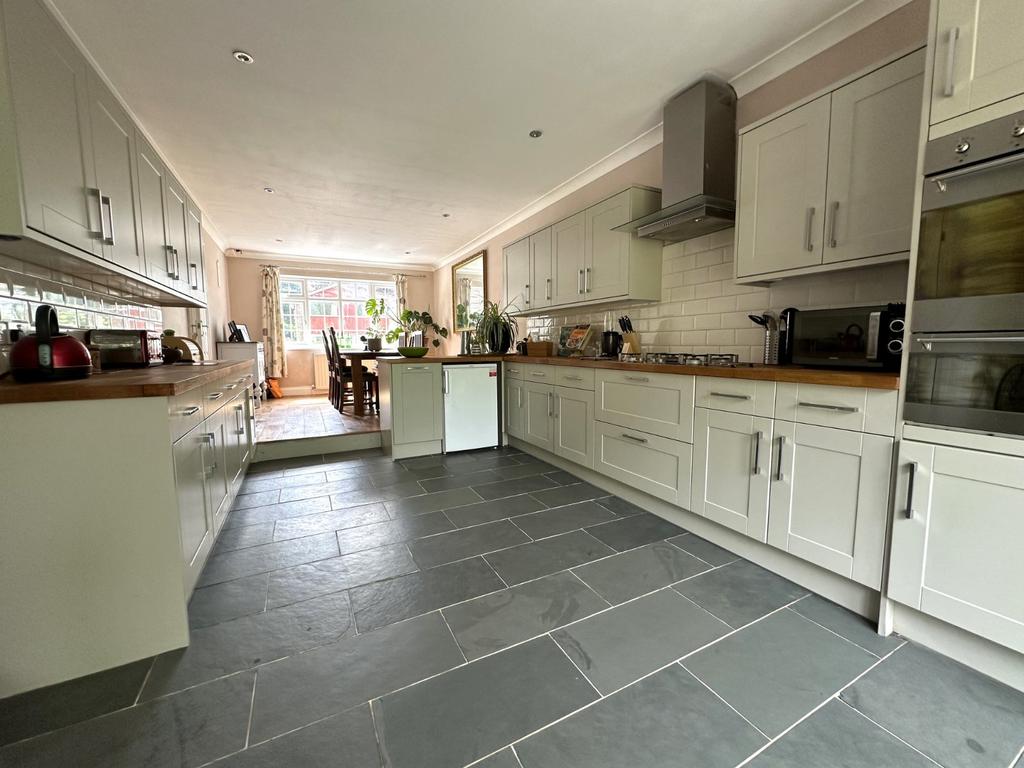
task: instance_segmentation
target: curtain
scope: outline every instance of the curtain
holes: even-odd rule
[[[406,294],[407,276],[401,273],[393,275],[396,291],[397,307],[396,309],[399,314],[406,308]]]
[[[262,331],[268,378],[280,379],[287,376],[287,368],[282,310],[279,285],[280,271],[277,266],[263,265],[261,271],[261,285]]]

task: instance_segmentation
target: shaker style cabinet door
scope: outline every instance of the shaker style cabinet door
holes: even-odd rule
[[[176,279],[174,254],[169,246],[165,229],[166,206],[165,200],[168,172],[156,152],[141,135],[136,134],[137,217],[139,232],[140,250],[144,260],[144,272],[150,278],[164,285],[172,285]]]
[[[202,220],[201,213],[198,208],[190,199],[186,199],[186,251],[188,268],[186,277],[189,293],[204,295],[206,290],[205,281],[205,268],[202,241]]]
[[[890,598],[1020,652],[1024,652],[1024,592],[1021,588],[1020,543],[1024,538],[1024,458],[920,443],[903,439],[900,446],[894,508],[888,590]]]
[[[84,251],[95,254],[100,252],[100,199],[96,188],[88,94],[89,65],[40,3],[24,0],[6,0],[3,4],[3,19],[17,134],[26,226]]]
[[[181,185],[169,173],[165,175],[164,199],[165,205],[165,227],[167,242],[174,268],[174,277],[170,285],[183,293],[188,291],[187,245],[188,239],[187,231],[188,209],[187,197]]]
[[[524,383],[520,380],[505,378],[505,384],[506,388],[505,399],[506,418],[505,427],[506,433],[511,437],[519,439],[525,439],[525,394]]]
[[[831,95],[825,95],[740,136],[739,183],[737,206],[736,245],[737,277],[744,277],[821,264],[822,259]]]
[[[832,92],[824,247],[824,263],[832,263],[909,251],[916,180],[916,166],[925,52],[920,50]]]
[[[888,502],[889,482],[893,440],[889,437],[776,420],[774,426],[768,543],[815,564],[875,589],[880,588]]]
[[[587,467],[593,467],[594,447],[594,392],[565,387],[555,387],[553,391],[554,395],[554,451],[557,455]]]
[[[440,441],[443,437],[442,365],[436,364],[396,363],[391,366],[394,394],[392,399],[394,442],[402,444]]]
[[[586,234],[586,210],[552,225],[551,230],[552,256],[552,297],[551,304],[554,306],[579,302],[584,299],[583,289]]]
[[[230,440],[227,419],[233,419],[233,413],[229,407],[223,407],[204,421],[200,428],[203,432],[204,463],[206,470],[206,496],[208,513],[211,519],[211,524],[214,531],[219,531],[226,517],[228,509],[224,502],[229,490],[228,465],[228,448]]]
[[[524,386],[524,440],[536,446],[553,452],[554,446],[553,434],[554,412],[554,396],[552,386],[545,384],[526,382]]]
[[[205,489],[206,467],[204,463],[204,427],[200,425],[180,439],[172,448],[185,580],[184,588],[186,596],[191,593],[205,562],[205,554],[212,545],[214,535],[211,518],[207,514]]]
[[[552,304],[553,287],[552,274],[552,261],[551,228],[549,227],[529,237],[530,256],[529,261],[530,265],[531,309],[545,308]]]
[[[586,209],[586,240],[583,285],[584,298],[590,300],[626,295],[629,288],[629,262],[631,237],[629,233],[612,231],[613,227],[628,223],[631,219],[630,190],[625,191]]]
[[[524,312],[532,308],[530,301],[530,242],[528,237],[507,246],[504,250],[505,272],[505,301],[519,311]]]

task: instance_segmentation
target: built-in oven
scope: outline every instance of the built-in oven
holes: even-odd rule
[[[1024,435],[1024,112],[929,142],[926,149],[920,237],[914,289],[904,416],[907,421],[1001,434]]]

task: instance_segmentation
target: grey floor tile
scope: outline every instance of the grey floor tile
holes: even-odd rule
[[[543,473],[545,476],[562,486],[581,482],[581,479],[564,470],[554,470],[556,471]],[[525,468],[531,465],[521,465]],[[505,480],[510,478],[501,478]]]
[[[592,500],[606,495],[607,492],[588,483],[578,481],[573,484],[560,486],[546,490],[531,492],[533,496],[541,501],[548,507],[557,507],[584,501]],[[549,480],[550,475],[542,475]]]
[[[556,487],[556,483],[542,475],[533,475],[525,477],[506,480],[475,486],[474,490],[485,500],[493,500],[505,497]]]
[[[460,488],[467,488],[473,485],[477,485],[496,481],[500,479],[491,468],[467,472],[460,472],[450,476],[420,480],[421,486],[429,493]]]
[[[530,538],[509,521],[503,520],[418,539],[409,543],[408,546],[417,565],[424,569],[528,542]]]
[[[613,554],[613,550],[583,531],[573,531],[567,533],[487,555],[486,559],[509,586],[563,570]]]
[[[260,669],[253,705],[251,740],[259,742],[347,709],[464,663],[462,655],[441,615],[432,613],[288,658]]]
[[[892,766],[902,768],[935,768],[935,764],[918,753],[841,702],[833,700],[797,726],[748,764],[749,768],[805,768],[810,765],[819,768],[876,768],[880,766]]]
[[[195,590],[189,602],[188,609],[190,629],[195,629],[216,624],[244,616],[259,613],[265,609],[269,574],[264,573],[231,581],[224,582]]]
[[[510,480],[548,473],[561,471],[554,466],[540,462],[531,462],[529,463],[503,466],[494,468],[493,471],[499,480]],[[548,478],[558,482],[555,478]]]
[[[451,470],[441,462],[437,464],[421,467],[410,467],[406,466],[406,470],[411,478],[419,481],[422,480],[433,479],[451,476],[452,474]]]
[[[595,500],[600,504],[613,512],[620,517],[628,517],[639,514],[643,514],[647,511],[637,505],[616,496],[606,496]]]
[[[389,768],[447,768],[464,765],[508,744],[596,699],[597,694],[549,638],[542,637],[456,669],[407,689],[383,697],[373,703],[382,752]]]
[[[673,665],[517,744],[516,749],[524,768],[724,768],[732,768],[765,743],[765,739],[678,665]]]
[[[446,455],[445,462],[450,468],[457,468],[463,460],[475,470],[480,469],[497,469],[516,466],[520,465],[519,456],[504,455],[490,450],[486,452],[476,453],[470,455],[462,454]]]
[[[280,490],[280,503],[295,501],[327,495],[343,495],[348,492],[372,489],[373,485],[367,477],[356,477],[328,482],[287,487]]]
[[[444,456],[439,454],[398,460],[404,467],[411,470],[430,469],[445,466]]]
[[[521,765],[513,752],[511,746],[473,765],[473,768],[521,768]]]
[[[985,768],[1009,765],[1024,744],[1024,694],[941,655],[915,644],[906,644],[841,695],[843,700],[922,752],[943,765],[967,768]]]
[[[612,512],[592,501],[582,501],[547,509],[515,518],[514,523],[534,539],[544,538],[554,535],[617,519]]]
[[[385,506],[392,518],[410,515],[415,515],[444,510],[478,502],[482,499],[470,488],[465,487],[431,493],[419,496],[385,502]]]
[[[199,578],[197,586],[201,587],[298,564],[337,556],[339,552],[337,536],[333,533],[326,533],[307,537],[251,547],[210,557]]]
[[[287,458],[252,462],[248,468],[247,476],[275,473],[282,475],[288,470],[323,471],[323,457],[319,455]]]
[[[386,487],[402,483],[406,483],[417,481],[422,478],[417,477],[400,465],[396,464],[391,467],[386,469],[375,469],[368,476],[373,486],[379,488]]]
[[[361,633],[501,589],[505,586],[484,561],[478,557],[351,589],[352,604],[357,627]]]
[[[893,634],[883,638],[876,632],[877,624],[826,599],[814,594],[792,605],[792,610],[840,635],[880,658],[898,648],[904,641],[900,636]]]
[[[273,608],[416,571],[417,567],[404,543],[366,550],[275,571],[269,574],[269,588],[266,599],[268,608]]]
[[[225,530],[241,526],[250,526],[255,524],[273,522],[280,519],[300,516],[327,511],[332,508],[330,498],[326,495],[317,498],[250,508],[246,509],[237,509],[232,512],[225,524]]]
[[[687,580],[675,585],[675,589],[736,629],[810,593],[797,585],[750,562],[741,560]]]
[[[390,519],[382,503],[375,503],[365,505],[290,518],[276,521],[274,532],[274,540],[279,541],[335,531],[385,521]]]
[[[143,768],[193,768],[240,749],[245,745],[254,678],[254,672],[245,672],[196,687],[178,694],[122,710],[0,749],[0,765],[22,768],[51,768],[67,766],[78,768]]]
[[[245,494],[318,483],[323,483],[327,481],[323,471],[306,474],[273,476],[266,477],[258,476],[246,477],[239,492]]]
[[[341,555],[391,544],[400,543],[454,529],[453,525],[443,511],[421,515],[404,517],[400,519],[341,530],[336,533]]]
[[[331,502],[334,509],[342,509],[377,502],[382,502],[407,498],[422,495],[426,492],[417,481],[410,481],[392,484],[384,487],[352,490],[345,493],[331,495]]]
[[[588,532],[617,551],[622,551],[680,534],[683,529],[657,516],[648,513],[628,517],[588,528]]]
[[[275,739],[250,747],[244,751],[213,763],[211,768],[316,768],[379,768],[380,764],[375,732],[368,704],[361,705]]]
[[[273,542],[274,526],[274,521],[250,525],[234,527],[224,527],[218,537],[216,542],[211,554],[216,554]]]
[[[52,731],[132,705],[137,697],[152,664],[151,658],[0,700],[0,746]],[[0,751],[0,765],[4,761]]]
[[[769,737],[776,736],[830,697],[877,661],[876,657],[788,610],[783,610],[745,628],[684,660],[683,665]]]
[[[156,660],[142,693],[142,700],[147,700],[228,674],[243,670],[354,634],[354,630],[347,593],[339,593],[192,631],[189,647],[160,655]]]
[[[554,632],[552,636],[601,692],[607,694],[721,637],[730,631],[728,627],[670,589],[664,589]]]
[[[656,589],[661,588],[710,569],[710,565],[664,542],[655,542],[593,563],[580,566],[573,570],[579,577],[605,599],[615,605]]]
[[[737,555],[693,534],[685,534],[667,539],[670,543],[716,567],[728,564],[742,559]]]
[[[236,498],[233,507],[236,510],[246,509],[254,507],[274,504],[279,501],[280,490],[263,491],[249,494],[239,494]]]
[[[445,511],[446,516],[458,527],[463,527],[490,522],[539,510],[544,508],[543,504],[527,494],[523,494],[489,501],[483,501]]]
[[[442,611],[466,656],[472,660],[586,617],[608,607],[604,601],[569,572],[561,572],[447,608]]]

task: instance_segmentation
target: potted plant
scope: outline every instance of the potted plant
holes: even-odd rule
[[[505,354],[515,342],[517,337],[517,322],[508,312],[510,305],[501,308],[494,302],[485,301],[484,305],[476,324],[474,335],[478,340],[486,344],[489,351],[495,354]]]
[[[448,338],[449,333],[448,329],[437,324],[428,311],[421,311],[406,309],[397,314],[389,308],[383,300],[371,298],[367,300],[366,306],[368,314],[387,315],[395,325],[384,336],[388,343],[393,343],[403,336],[407,338],[409,334],[422,333],[424,343],[428,332],[433,332],[434,337],[431,341],[432,346],[436,348],[440,346],[440,338]],[[398,352],[402,355],[408,357],[422,357],[429,351],[427,346],[412,347],[406,346],[398,346]]]
[[[365,343],[368,350],[377,352],[382,350],[382,337],[385,332],[383,328],[386,314],[386,303],[372,298],[367,300],[365,307],[366,313],[370,319],[370,323],[364,335],[359,338]]]

